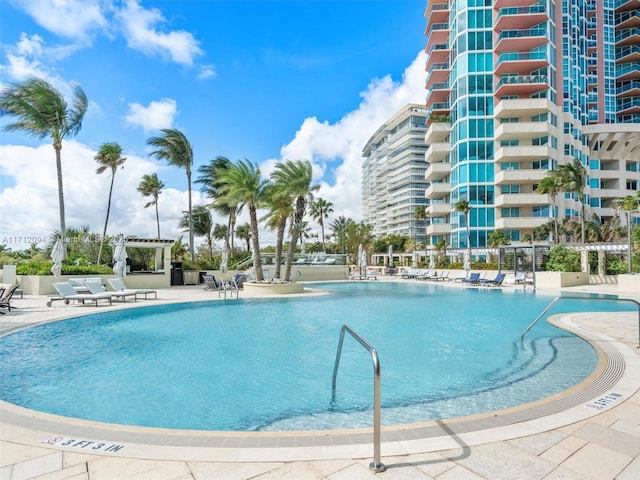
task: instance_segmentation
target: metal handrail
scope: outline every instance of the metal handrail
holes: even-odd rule
[[[369,468],[377,474],[386,470],[385,465],[380,461],[381,425],[381,389],[380,382],[381,373],[380,364],[377,352],[378,351],[346,325],[342,325],[334,367],[332,381],[332,397],[331,404],[335,403],[336,391],[336,379],[341,356],[345,332],[347,332],[365,348],[371,355],[373,363],[374,375],[374,459],[369,465]]]
[[[599,297],[592,298],[588,297],[570,296],[561,296],[555,298],[522,333],[520,338],[523,342],[524,337],[551,308],[554,305],[560,300],[565,299],[569,299],[576,300],[580,299],[585,300],[598,300],[622,302],[629,302],[633,303],[637,306],[638,310],[638,348],[640,348],[640,302],[632,299],[628,299]]]

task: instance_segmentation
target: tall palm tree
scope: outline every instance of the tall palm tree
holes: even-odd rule
[[[560,186],[563,191],[576,194],[580,205],[581,242],[585,243],[585,216],[584,193],[588,176],[587,171],[578,158],[574,158],[572,162],[560,165],[548,173]]]
[[[156,173],[151,174],[145,174],[142,179],[137,189],[144,197],[151,196],[152,200],[146,203],[144,207],[147,208],[152,205],[155,205],[157,228],[157,238],[160,239],[160,228],[158,206],[158,199],[161,192],[165,185],[158,177]]]
[[[561,186],[558,182],[558,177],[550,176],[548,171],[547,175],[539,182],[536,191],[541,194],[547,194],[551,197],[553,212],[554,234],[554,243],[558,244],[559,240],[558,235],[558,224],[556,212],[557,206],[557,195],[561,190]]]
[[[465,215],[465,220],[467,235],[467,244],[469,260],[471,260],[471,242],[470,229],[469,214],[471,210],[471,204],[466,200],[459,200],[455,205],[455,211],[461,213]]]
[[[284,191],[277,185],[272,183],[267,186],[266,192],[266,205],[268,209],[268,213],[263,219],[266,223],[267,227],[276,231],[276,240],[274,261],[275,269],[273,278],[281,279],[281,261],[287,221],[293,215],[293,202],[291,197],[286,190]]]
[[[251,233],[251,228],[250,224],[246,223],[237,226],[236,231],[236,235],[238,239],[246,241],[246,247],[248,253],[251,249],[250,247]]]
[[[414,216],[415,214],[415,220],[418,221],[424,220],[425,224],[425,250],[428,244],[427,226],[426,222],[429,217],[426,207],[423,205],[418,205],[415,209]],[[417,240],[416,242],[416,249],[417,247]]]
[[[291,237],[285,265],[284,281],[290,281],[291,273],[291,268],[295,251],[302,227],[303,218],[305,213],[307,202],[312,199],[312,192],[319,190],[319,185],[312,185],[312,166],[310,161],[306,160],[296,160],[298,161],[287,160],[276,165],[271,177],[273,182],[280,191],[289,195],[295,200],[295,207],[292,220],[291,231]]]
[[[323,253],[326,253],[325,233],[324,226],[324,220],[328,218],[329,213],[333,213],[333,203],[332,203],[321,198],[318,198],[310,204],[310,214],[313,219],[321,226],[321,237],[323,249]]]
[[[353,223],[353,219],[348,219],[343,216],[340,216],[332,222],[330,226],[333,232],[333,234],[341,245],[341,252],[343,255],[346,253],[345,246],[345,241],[346,231],[349,224]]]
[[[229,249],[228,238],[228,227],[224,224],[220,224],[216,223],[213,228],[212,235],[214,239],[219,240],[224,240],[226,245]]]
[[[96,171],[97,174],[101,174],[109,169],[111,172],[111,178],[106,215],[105,222],[97,259],[97,264],[101,264],[101,257],[106,236],[109,218],[115,174],[118,168],[123,166],[127,158],[122,156],[122,147],[118,144],[113,142],[101,144],[98,152],[94,158],[98,162],[99,166]]]
[[[66,137],[73,137],[78,134],[82,126],[82,121],[88,107],[87,97],[81,87],[77,84],[72,84],[73,97],[71,105],[68,104],[58,90],[45,80],[37,78],[31,78],[22,82],[10,84],[0,92],[0,116],[9,115],[15,117],[16,121],[5,125],[3,129],[7,131],[19,131],[40,139],[47,137],[51,137],[56,156],[60,226],[61,237],[66,257],[66,229],[61,156],[62,142]]]
[[[191,167],[193,163],[193,152],[191,144],[184,134],[178,130],[174,129],[161,129],[162,136],[148,138],[146,143],[156,149],[148,154],[159,160],[165,160],[169,165],[184,168],[186,173],[188,184],[188,202],[189,224],[189,238],[191,261],[195,259],[193,222],[192,205],[191,176]]]
[[[234,236],[236,231],[235,227],[236,221],[242,210],[243,204],[228,204],[219,199],[218,189],[218,178],[224,171],[229,169],[234,164],[227,158],[222,156],[218,156],[209,162],[209,164],[201,165],[198,169],[199,176],[194,182],[201,184],[201,190],[208,198],[212,199],[211,208],[223,216],[228,218],[227,227],[227,236],[225,240],[228,247],[232,252],[235,248]]]
[[[213,236],[212,238],[213,222],[211,211],[205,205],[198,205],[193,208],[192,217],[192,222],[194,235],[200,236],[204,236],[206,240],[210,259],[213,258]],[[184,212],[183,216],[179,223],[179,227],[183,229],[182,231],[188,231],[190,223],[188,212]]]
[[[253,264],[257,281],[264,281],[260,251],[257,211],[264,203],[266,181],[261,176],[259,168],[249,161],[245,159],[237,162],[230,168],[220,172],[221,174],[218,185],[219,196],[229,204],[234,202],[246,205],[249,211],[253,252]]]

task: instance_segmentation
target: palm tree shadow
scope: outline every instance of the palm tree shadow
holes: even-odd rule
[[[386,465],[387,470],[406,467],[435,464],[445,462],[458,461],[467,458],[471,455],[471,448],[444,422],[438,419],[437,423],[446,434],[454,440],[461,448],[460,454],[455,456],[443,456],[442,458],[429,460],[410,462],[405,462]]]

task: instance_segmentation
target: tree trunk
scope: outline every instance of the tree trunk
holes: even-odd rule
[[[111,201],[112,197],[112,193],[114,182],[116,170],[112,168],[112,178],[111,178],[109,194],[108,199],[108,204],[106,214],[105,222],[103,232],[103,234],[101,238],[99,250],[97,260],[97,265],[101,265],[101,257],[104,243],[106,236],[107,229],[109,218]]]
[[[304,214],[305,205],[305,201],[304,197],[298,197],[296,201],[296,208],[293,221],[290,245],[287,254],[285,269],[284,281],[291,282],[291,267],[293,262],[293,258],[299,237],[301,232],[301,228]]]
[[[54,145],[56,156],[56,164],[58,188],[59,209],[60,223],[61,240],[63,248],[63,258],[67,258],[66,226],[65,221],[65,210],[63,188],[62,166],[61,161],[61,147],[57,147]]]
[[[156,197],[155,201],[155,205],[157,224],[157,238],[160,239],[160,226],[159,219],[158,202],[158,198]]]
[[[258,224],[256,208],[251,206],[249,209],[250,218],[251,232],[253,251],[253,261],[254,269],[256,277],[256,281],[264,281],[264,275],[261,262],[259,241],[258,230]]]
[[[276,244],[275,255],[275,269],[274,278],[281,279],[281,264],[283,245],[284,235],[286,228],[287,217],[283,215],[279,220],[277,230]]]
[[[323,249],[323,253],[327,254],[326,253],[325,235],[324,228],[324,223],[321,218],[320,224],[321,226],[322,241]]]
[[[191,178],[191,172],[187,170],[188,188],[188,197],[189,219],[189,239],[190,247],[191,261],[194,262],[195,260],[194,235],[193,227],[192,208],[192,201]]]

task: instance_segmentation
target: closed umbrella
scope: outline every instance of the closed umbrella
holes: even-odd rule
[[[57,240],[52,248],[51,257],[54,262],[53,267],[52,265],[51,271],[55,277],[60,277],[61,273],[61,266],[64,256],[64,252],[63,245],[61,240]]]
[[[223,246],[221,257],[220,269],[223,276],[227,272],[228,268],[228,249],[225,241],[225,243]]]
[[[467,250],[464,252],[464,256],[463,269],[467,272],[467,276],[468,276],[471,269],[470,256]]]
[[[121,236],[115,245],[113,261],[114,260],[113,270],[116,275],[121,279],[126,275],[126,264],[127,254],[125,246],[125,241],[124,236]]]
[[[414,250],[412,257],[412,267],[413,269],[417,269],[418,267],[418,255],[417,251]]]
[[[361,272],[361,274],[365,274],[366,273],[367,265],[367,260],[366,251],[363,247],[361,243],[358,249],[358,253],[359,257],[358,260]]]
[[[428,270],[432,276],[435,271],[436,266],[435,264],[435,260],[433,252],[430,253],[429,266],[429,270]]]
[[[393,245],[389,245],[388,254],[388,265],[392,267],[393,265],[394,267],[393,256]]]

